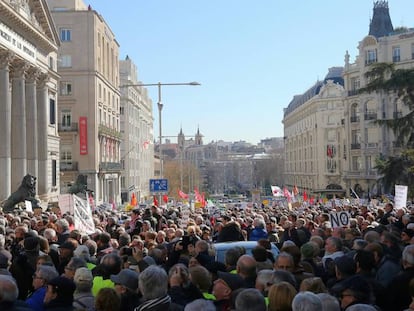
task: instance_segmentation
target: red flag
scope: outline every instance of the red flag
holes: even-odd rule
[[[178,190],[178,194],[180,198],[184,199],[188,199],[189,198],[188,194],[187,194],[180,190]]]
[[[202,197],[198,190],[196,189],[194,189],[195,196],[196,202],[202,202]]]
[[[312,206],[315,202],[315,199],[312,195],[309,201],[309,202]]]
[[[287,188],[285,187],[284,186],[283,194],[286,198],[289,203],[291,200],[291,195]]]
[[[164,203],[168,203],[168,196],[167,195],[163,195],[163,201]]]
[[[202,202],[202,207],[205,207],[206,205],[205,195],[203,191],[202,195],[202,199],[201,204]]]
[[[306,191],[304,191],[303,196],[303,200],[306,201],[308,200]]]
[[[154,206],[157,206],[158,208],[159,204],[159,203],[155,195],[153,197],[153,202]]]
[[[132,192],[131,198],[131,202],[129,203],[133,206],[137,206],[137,199],[134,192],[133,194]]]

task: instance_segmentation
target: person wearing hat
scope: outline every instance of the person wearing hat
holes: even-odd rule
[[[212,293],[216,298],[215,303],[217,310],[230,310],[231,306],[231,300],[232,292],[240,288],[243,283],[243,279],[238,275],[225,272],[218,271],[218,278],[213,282],[213,286]]]
[[[339,290],[339,297],[341,305],[342,310],[347,310],[351,305],[362,304],[374,305],[375,298],[372,292],[370,285],[366,279],[360,275],[354,275],[341,282]]]
[[[92,272],[88,268],[82,267],[76,270],[74,278],[74,282],[76,286],[76,289],[74,293],[74,297],[73,306],[76,310],[81,309],[90,310],[94,310],[95,298],[92,293],[93,277]]]
[[[139,274],[131,269],[122,269],[118,274],[110,276],[111,281],[115,284],[115,290],[119,295],[121,299],[121,306],[120,310],[133,311],[135,307],[139,305],[141,296],[137,293],[138,287],[138,282]]]
[[[59,246],[59,262],[57,268],[58,271],[60,275],[64,273],[65,271],[65,267],[66,267],[73,256],[76,246],[74,242],[70,239],[68,239],[68,240]]]
[[[71,280],[63,276],[59,276],[49,281],[46,292],[44,300],[44,311],[73,311],[73,298],[76,287],[75,283]]]

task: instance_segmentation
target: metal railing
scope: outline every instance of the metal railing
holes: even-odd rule
[[[361,149],[361,144],[359,143],[352,143],[351,146],[351,150],[354,150]]]
[[[58,131],[61,132],[78,132],[78,123],[76,122],[68,124],[58,123]]]
[[[351,116],[350,118],[350,122],[353,123],[361,122],[360,121],[360,117],[358,116]]]
[[[113,129],[101,124],[98,129],[99,133],[99,135],[107,136],[112,137],[117,139],[121,139],[122,135],[121,132],[117,131],[118,130]]]
[[[122,164],[119,162],[101,162],[99,165],[99,170],[102,171],[120,172],[122,169]]]
[[[60,171],[77,171],[78,169],[78,162],[70,162],[64,163],[66,162],[60,162]]]

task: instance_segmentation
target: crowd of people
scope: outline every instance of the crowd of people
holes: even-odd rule
[[[122,211],[94,210],[93,215],[96,230],[88,235],[76,228],[73,215],[49,211],[29,212],[17,209],[12,213],[0,213],[0,310],[67,310],[104,311],[183,310],[292,311],[307,310],[345,311],[368,310],[389,311],[414,310],[414,208],[408,207],[395,210],[391,201],[367,205],[352,204],[337,206],[319,204],[299,206],[293,209],[282,205],[261,206],[248,205],[242,208],[234,205],[208,213],[206,208],[190,211],[190,217],[183,222],[182,209],[178,206],[159,208],[155,206],[140,206],[128,212]],[[215,256],[215,242],[256,241],[257,245],[251,250],[229,244],[222,263]],[[339,226],[330,220],[330,213],[345,211],[351,216],[347,226]],[[278,254],[272,253],[272,243],[278,247]]]

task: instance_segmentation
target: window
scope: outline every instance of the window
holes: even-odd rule
[[[70,67],[72,66],[71,55],[61,55],[60,60],[60,67]]]
[[[66,82],[62,81],[61,83],[60,81],[60,95],[64,96],[71,95],[72,95],[72,83],[68,82]]]
[[[412,59],[414,59],[414,43],[412,43],[411,48]]]
[[[61,170],[70,170],[72,167],[72,152],[69,145],[68,147],[64,146],[66,147],[62,147],[61,152],[60,162],[60,166]]]
[[[367,50],[366,53],[366,57],[365,64],[367,65],[378,62],[377,61],[377,53],[376,49],[372,50]]]
[[[398,45],[397,47],[393,47],[392,50],[393,62],[400,62],[400,48]]]
[[[52,187],[56,187],[57,185],[57,162],[56,160],[52,160]]]
[[[49,57],[49,68],[53,70],[54,70],[54,58],[53,57]]]
[[[63,42],[67,41],[71,41],[71,29],[63,28],[62,28],[60,30],[60,40]]]
[[[352,159],[352,170],[354,171],[358,171],[362,169],[362,164],[361,157],[357,156],[353,156]]]
[[[67,109],[65,109],[61,111],[61,126],[66,129],[71,128],[71,118],[72,120],[71,114],[71,110]]]
[[[56,111],[56,107],[55,100],[51,98],[49,101],[49,124],[54,125],[56,122],[56,115],[55,117]]]

